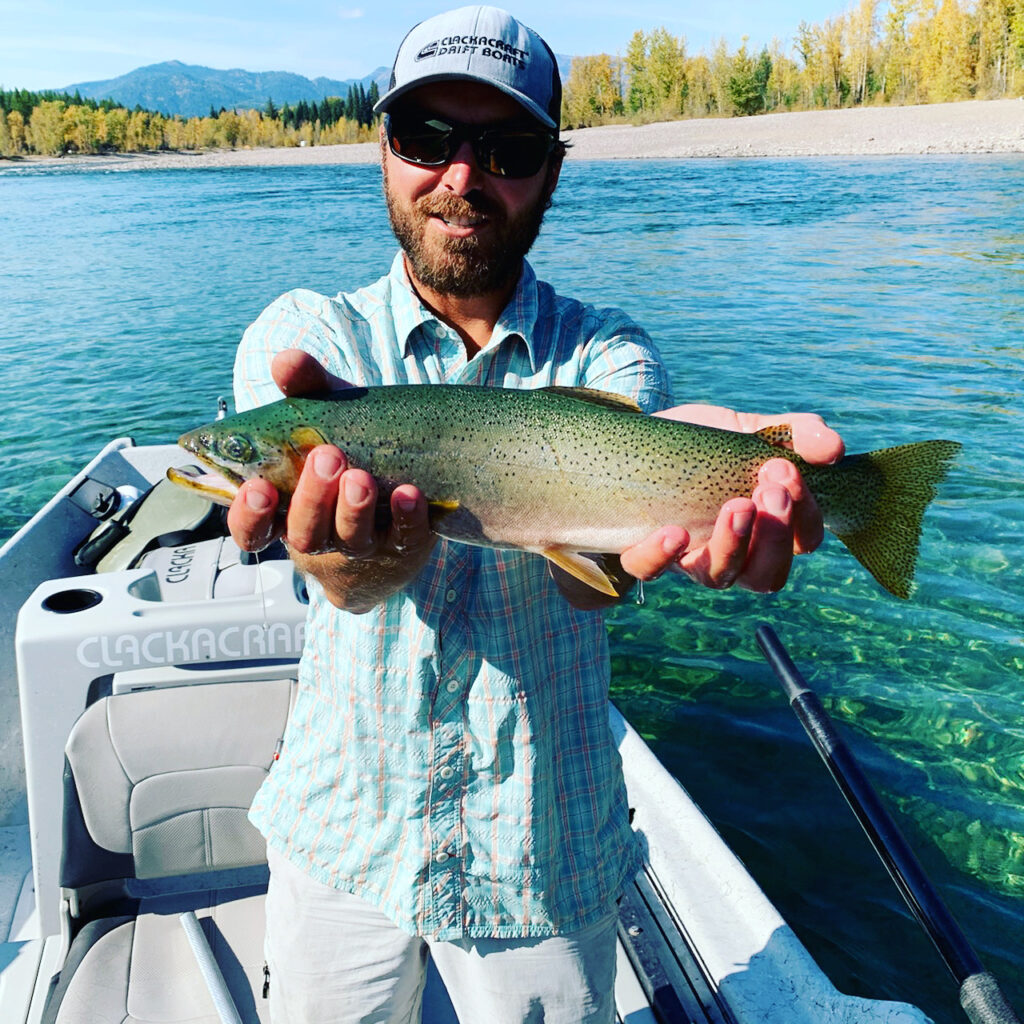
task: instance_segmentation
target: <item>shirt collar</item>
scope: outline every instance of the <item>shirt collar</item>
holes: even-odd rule
[[[524,258],[522,272],[513,295],[497,320],[489,344],[481,351],[492,352],[507,342],[514,343],[518,339],[524,344],[529,357],[532,370],[536,370],[538,363],[536,329],[539,312],[538,284],[535,272]],[[403,252],[399,251],[396,255],[389,273],[392,295],[392,314],[394,318],[396,336],[402,340],[404,354],[410,354],[412,333],[425,323],[441,323],[438,317],[423,305],[410,282],[405,264]]]

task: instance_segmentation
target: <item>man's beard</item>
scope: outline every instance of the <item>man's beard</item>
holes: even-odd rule
[[[412,202],[411,206],[401,206],[391,193],[385,163],[384,188],[391,226],[408,260],[417,281],[438,293],[464,298],[486,295],[506,288],[518,279],[522,261],[536,239],[548,204],[544,197],[512,219],[506,219],[502,206],[480,193],[474,192],[465,197],[446,192],[426,195]],[[488,217],[490,239],[485,242],[478,236],[443,238],[432,232],[428,242],[426,221],[437,215],[447,219],[479,215]]]

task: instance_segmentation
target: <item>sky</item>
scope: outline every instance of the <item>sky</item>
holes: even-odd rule
[[[391,62],[402,37],[411,25],[459,3],[449,0],[179,0],[0,0],[0,88],[58,89],[71,84],[115,78],[141,66],[171,60],[223,69],[240,68],[251,71],[285,71],[344,80],[362,77]],[[800,22],[819,23],[844,11],[853,0],[730,0],[722,5],[698,0],[500,0],[503,5],[546,39],[556,53],[576,56],[600,53],[623,54],[633,32],[663,27],[686,40],[688,53],[710,52],[721,37],[734,50],[746,35],[754,48],[778,38],[788,47]]]

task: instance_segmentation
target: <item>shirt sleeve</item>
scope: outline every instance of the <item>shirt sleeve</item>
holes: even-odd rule
[[[236,411],[242,411],[278,400],[282,397],[271,375],[271,363],[277,353],[290,348],[297,348],[310,353],[332,373],[345,378],[346,372],[345,360],[338,343],[338,332],[332,328],[326,307],[331,300],[314,292],[300,289],[286,293],[269,305],[246,330],[237,351],[234,366],[233,386]]]
[[[673,406],[672,392],[668,372],[654,342],[646,332],[620,309],[606,309],[594,311],[599,324],[585,350],[581,385],[621,395],[635,401],[644,413],[650,414]]]

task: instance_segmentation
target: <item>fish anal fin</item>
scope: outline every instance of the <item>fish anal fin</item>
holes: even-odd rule
[[[642,414],[642,410],[633,399],[613,393],[590,388],[559,386],[549,386],[540,390],[573,398],[622,412],[629,412]]]
[[[460,502],[456,500],[435,499],[428,501],[427,505],[429,522],[432,528],[441,520],[448,515],[456,511],[460,508]]]
[[[793,442],[792,429],[791,425],[787,423],[780,423],[767,426],[755,432],[755,436],[770,445],[781,448],[792,449]]]
[[[579,553],[556,548],[539,549],[539,553],[566,572],[596,590],[613,597],[620,596],[609,577],[597,563]]]

